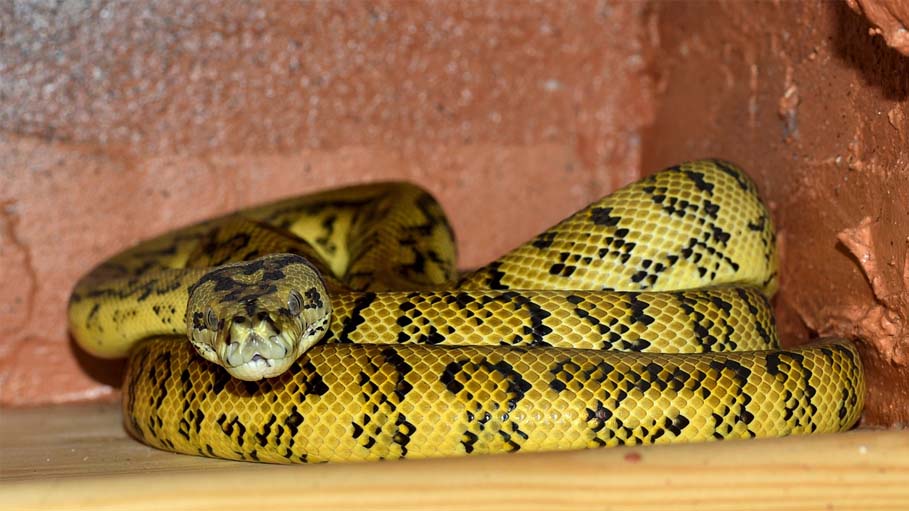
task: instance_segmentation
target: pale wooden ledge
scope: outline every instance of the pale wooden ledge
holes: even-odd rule
[[[339,465],[273,466],[195,458],[156,451],[127,438],[120,425],[119,410],[111,404],[0,411],[0,509],[149,509],[275,510],[288,509],[414,509],[501,510],[505,509],[650,510],[909,510],[909,431],[860,431],[836,435],[681,446],[609,449],[566,453],[510,455],[458,459]]]

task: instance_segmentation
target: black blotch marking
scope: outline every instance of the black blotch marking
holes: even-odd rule
[[[557,234],[555,231],[546,231],[535,238],[531,245],[536,248],[541,249],[545,249],[551,247]]]
[[[645,325],[649,325],[655,321],[655,318],[645,313],[645,311],[649,305],[649,304],[641,300],[638,293],[629,293],[629,308],[631,311],[630,319],[632,323],[642,323]]]
[[[501,264],[500,262],[494,262],[488,265],[488,274],[487,285],[490,289],[497,290],[503,290],[508,289],[508,286],[502,283],[502,278],[506,276],[504,272],[500,270]]]
[[[299,426],[304,422],[304,417],[295,409],[287,416],[284,422],[290,432],[291,436],[295,436],[297,434]]]
[[[664,424],[664,428],[672,433],[676,436],[680,436],[685,428],[690,424],[690,420],[682,414],[680,414],[673,418],[667,417]]]
[[[320,309],[324,307],[324,303],[321,294],[316,287],[311,287],[305,291],[304,295],[308,303],[304,304],[303,309],[311,309],[315,308]]]
[[[714,188],[714,184],[707,182],[704,178],[705,174],[696,171],[681,169],[684,174],[691,180],[700,191],[710,194],[712,194]]]
[[[370,307],[377,297],[376,293],[368,292],[364,292],[355,300],[353,308],[349,317],[343,323],[342,331],[338,335],[338,342],[351,343],[350,335],[361,325],[365,323],[366,320],[362,313]]]
[[[611,227],[617,226],[622,217],[616,216],[611,216],[612,208],[607,208],[595,207],[591,209],[590,216],[591,220],[597,225]]]
[[[301,367],[306,376],[304,381],[306,388],[305,395],[323,396],[329,391],[329,388],[315,366],[311,361],[305,360]]]
[[[746,191],[749,190],[749,181],[742,171],[741,171],[731,163],[717,159],[712,159],[711,161],[718,169],[731,176],[736,180],[742,190]]]

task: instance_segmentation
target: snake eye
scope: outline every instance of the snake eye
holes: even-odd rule
[[[288,308],[292,316],[299,315],[302,309],[302,298],[300,294],[295,290],[291,290],[288,300]]]
[[[206,324],[208,328],[213,331],[217,330],[219,321],[216,314],[210,306],[206,313]]]

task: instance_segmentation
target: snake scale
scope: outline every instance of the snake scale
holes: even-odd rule
[[[781,350],[768,300],[778,286],[774,228],[753,182],[733,164],[718,160],[702,160],[669,167],[599,200],[484,267],[461,276],[456,271],[454,235],[438,203],[424,190],[402,182],[362,185],[276,202],[185,228],[142,243],[102,263],[77,283],[69,303],[70,330],[82,348],[100,357],[130,357],[123,390],[124,424],[132,436],[154,447],[203,456],[278,463],[395,459],[773,436],[845,430],[856,424],[863,404],[864,378],[858,354],[849,341],[832,339]]]

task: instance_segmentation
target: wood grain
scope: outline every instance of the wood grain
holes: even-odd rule
[[[112,405],[88,405],[0,411],[0,509],[97,509],[101,510],[218,509],[439,509],[454,510],[515,509],[642,510],[819,510],[909,510],[909,431],[858,431],[836,435],[676,446],[622,448],[560,453],[505,455],[456,459],[337,465],[275,466],[202,459],[156,451],[127,438],[120,425],[119,409]]]

